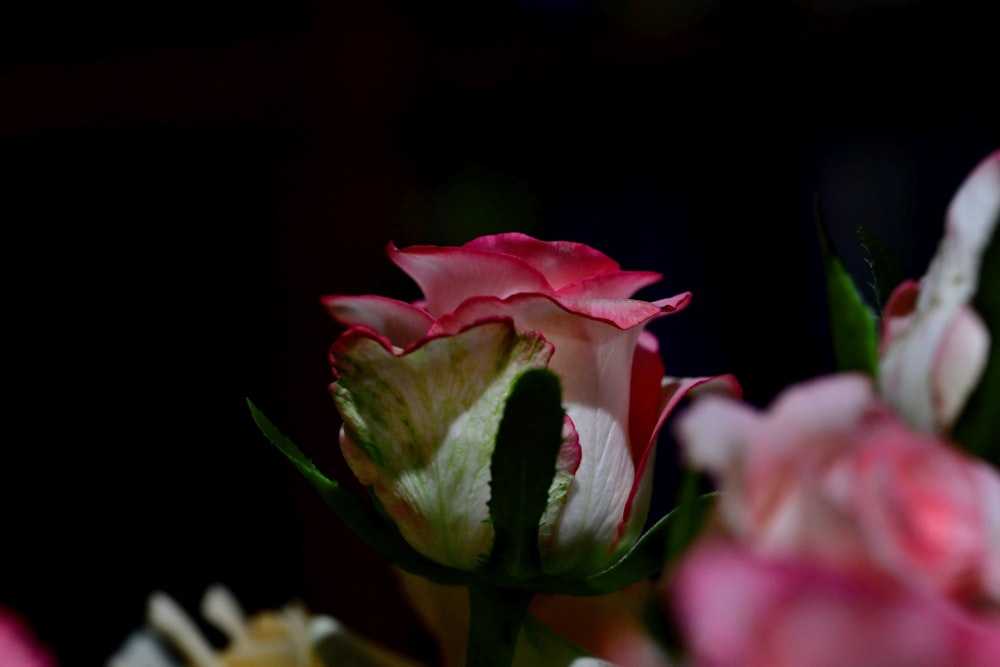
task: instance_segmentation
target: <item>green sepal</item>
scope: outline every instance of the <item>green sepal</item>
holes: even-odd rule
[[[817,200],[815,211],[817,228],[823,261],[832,341],[837,368],[841,371],[861,371],[875,377],[878,369],[876,318],[870,307],[865,303],[851,277],[833,248],[826,226],[821,216]]]
[[[875,300],[876,311],[881,314],[893,290],[904,281],[905,277],[900,264],[896,258],[878,236],[866,228],[858,226],[857,231],[862,247],[865,251],[865,260],[871,270],[872,276],[871,286]]]
[[[978,281],[978,289],[972,304],[989,331],[991,340],[986,367],[979,383],[971,395],[953,431],[954,439],[970,452],[1000,467],[1000,222],[983,254]]]
[[[395,526],[384,520],[374,506],[365,503],[335,480],[326,477],[306,455],[286,436],[247,398],[247,403],[254,421],[265,437],[284,454],[354,534],[381,555],[404,570],[444,584],[459,584],[468,581],[465,573],[434,563],[414,550],[401,536]]]
[[[494,532],[493,548],[484,568],[515,579],[529,578],[541,574],[541,558],[538,545],[539,524],[548,502],[548,493],[555,474],[556,462],[563,438],[564,411],[561,402],[561,388],[558,376],[546,369],[534,369],[523,372],[515,383],[506,404],[497,435],[491,463],[490,499],[488,505]]]

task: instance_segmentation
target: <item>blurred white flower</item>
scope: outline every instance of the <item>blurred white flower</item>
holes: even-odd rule
[[[106,667],[330,667],[334,665],[350,665],[358,667],[422,667],[418,663],[380,647],[350,632],[333,617],[322,615],[310,615],[299,605],[288,605],[279,611],[264,611],[248,618],[233,595],[221,585],[208,588],[201,605],[201,615],[226,636],[229,644],[218,650],[208,641],[195,622],[178,603],[165,593],[157,592],[150,596],[147,608],[147,627],[134,633],[108,662]]]
[[[920,282],[908,281],[897,287],[886,305],[883,321],[879,376],[881,394],[913,427],[925,431],[946,432],[950,430],[985,369],[990,349],[990,332],[971,304],[976,293],[983,254],[994,236],[1000,216],[1000,153],[999,149],[982,160],[963,183],[949,205],[944,235],[926,274]]]

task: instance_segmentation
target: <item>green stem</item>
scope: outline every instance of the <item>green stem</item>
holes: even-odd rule
[[[469,585],[470,617],[470,628],[466,667],[510,667],[513,661],[518,638],[533,593],[529,591],[502,588],[483,582],[477,582]]]

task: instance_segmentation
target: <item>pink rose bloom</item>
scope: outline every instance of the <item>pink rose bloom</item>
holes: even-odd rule
[[[926,274],[920,282],[907,281],[896,288],[885,307],[880,354],[880,389],[883,396],[912,426],[921,430],[945,432],[950,429],[982,375],[988,358],[990,342],[989,331],[970,304],[976,292],[982,256],[995,231],[1000,215],[1000,151],[996,151],[983,160],[961,186],[948,208],[944,236]]]
[[[390,244],[388,256],[421,286],[425,299],[413,304],[377,296],[331,296],[323,299],[331,315],[349,329],[334,343],[330,356],[336,380],[330,388],[344,421],[340,446],[355,476],[372,489],[405,538],[417,551],[442,564],[472,570],[492,549],[493,531],[488,519],[490,459],[506,399],[522,371],[548,367],[560,377],[566,411],[565,438],[539,532],[544,567],[550,572],[588,573],[608,564],[635,541],[649,511],[655,441],[665,416],[686,392],[714,378],[678,379],[665,377],[654,338],[642,329],[652,320],[680,310],[690,301],[687,293],[653,302],[630,299],[637,290],[661,279],[655,272],[622,271],[618,263],[586,245],[567,242],[544,242],[519,233],[481,237],[459,247],[414,246],[400,250]],[[721,383],[736,386],[728,376]]]
[[[687,556],[671,580],[674,613],[687,644],[691,667],[898,667],[990,667],[1000,664],[1000,619],[975,617],[945,598],[902,586],[891,578],[851,573],[797,559],[762,557],[751,550],[720,541],[701,544]]]
[[[875,397],[873,388],[866,376],[847,374],[818,379],[786,390],[764,414],[734,401],[708,396],[696,403],[677,425],[690,464],[711,473],[719,483],[719,521],[727,532],[759,553],[795,557],[855,570],[875,569],[945,596],[1000,605],[1000,476],[992,467],[929,435],[913,432]]]
[[[47,649],[38,644],[27,625],[18,616],[0,606],[0,664],[4,667],[55,667],[56,662]]]
[[[931,435],[913,431],[876,397],[870,379],[860,374],[844,374],[814,380],[784,391],[764,413],[731,400],[710,396],[700,399],[678,422],[678,435],[690,464],[713,475],[719,486],[716,538],[706,538],[681,563],[673,593],[674,605],[696,665],[1000,665],[1000,476],[993,468]]]

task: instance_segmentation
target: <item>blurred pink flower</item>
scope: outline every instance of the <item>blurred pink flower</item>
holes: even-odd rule
[[[914,432],[877,398],[870,380],[863,375],[847,374],[817,379],[788,389],[764,412],[737,402],[707,395],[678,420],[678,435],[690,465],[714,476],[720,490],[713,529],[682,561],[672,581],[671,602],[695,666],[822,665],[975,665],[1000,665],[1000,476],[993,468],[932,435]]]
[[[673,578],[674,611],[695,667],[955,667],[994,667],[1000,663],[1000,618],[975,617],[947,599],[901,585],[890,577],[848,572],[798,559],[763,557],[746,548],[720,540],[701,544],[686,558]]]
[[[49,650],[39,644],[28,626],[21,618],[11,611],[0,607],[0,667],[55,667],[56,663]]]
[[[1000,477],[995,469],[930,435],[913,432],[876,398],[870,381],[865,376],[850,374],[817,379],[785,391],[765,413],[736,402],[709,395],[697,401],[679,422],[678,432],[690,464],[711,474],[720,483],[719,521],[728,533],[759,553],[795,557],[854,570],[875,569],[946,596],[1000,604]]]
[[[882,395],[912,426],[921,430],[943,432],[950,429],[982,375],[989,353],[990,337],[988,329],[970,304],[977,290],[982,256],[1000,221],[1000,154],[999,150],[984,158],[963,183],[949,205],[944,236],[926,274],[920,282],[908,281],[896,288],[885,307],[880,354],[879,380]]]

